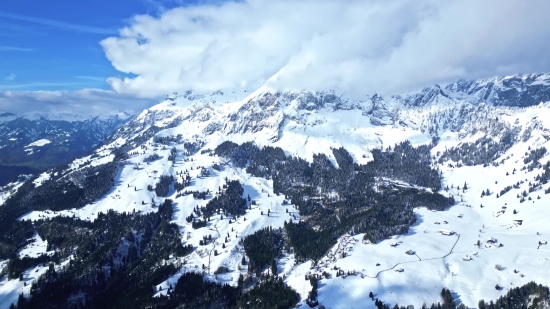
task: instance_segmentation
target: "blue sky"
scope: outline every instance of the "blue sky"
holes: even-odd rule
[[[124,76],[112,67],[99,44],[101,40],[117,34],[117,30],[127,24],[127,20],[137,14],[158,14],[161,10],[188,3],[180,3],[172,1],[155,2],[151,0],[60,0],[50,1],[28,0],[19,0],[15,1],[0,1],[0,91],[69,90],[88,88],[97,88],[108,89],[105,79],[111,76]]]

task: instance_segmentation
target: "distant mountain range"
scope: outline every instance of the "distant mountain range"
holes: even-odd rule
[[[67,115],[56,116],[40,115],[18,115],[11,113],[1,113],[0,118],[0,176],[0,186],[11,180],[19,174],[33,172],[66,163],[75,158],[81,156],[89,151],[129,119],[130,115],[118,115],[104,118],[96,117],[87,118]]]

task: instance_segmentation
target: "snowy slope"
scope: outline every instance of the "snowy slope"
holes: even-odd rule
[[[550,100],[550,74],[525,74],[523,75],[517,75],[491,78],[474,81],[461,80],[446,86],[445,89],[450,91],[458,97],[461,97],[473,103],[487,102],[499,106],[511,106],[526,107]]]
[[[0,186],[0,206],[12,195],[16,192],[18,188],[22,185],[29,179],[30,179],[31,175],[21,175],[15,182],[11,182],[3,186]]]
[[[188,93],[171,95],[165,101],[144,111],[121,127],[90,155],[73,161],[68,167],[68,175],[87,166],[114,161],[111,151],[127,144],[130,156],[116,175],[116,185],[98,201],[80,208],[61,211],[33,211],[19,220],[36,220],[56,216],[74,216],[93,221],[99,213],[112,209],[119,212],[153,212],[164,198],[157,198],[146,186],[156,184],[160,175],[188,171],[193,181],[186,189],[212,192],[205,200],[196,200],[191,196],[178,196],[172,189],[168,197],[175,201],[174,223],[179,226],[183,236],[182,242],[200,248],[184,258],[166,260],[181,267],[176,275],[157,286],[158,294],[164,294],[184,272],[201,270],[205,264],[209,280],[237,284],[238,274],[246,272],[238,267],[244,251],[238,240],[266,226],[282,227],[285,220],[299,220],[298,211],[291,205],[282,205],[283,197],[274,194],[271,181],[251,176],[219,157],[200,151],[188,156],[185,143],[199,144],[201,150],[213,149],[223,141],[248,142],[281,147],[287,154],[311,160],[316,153],[324,153],[337,165],[330,148],[345,147],[359,164],[371,160],[370,150],[408,140],[414,145],[428,144],[436,136],[440,143],[432,151],[436,159],[445,149],[486,136],[499,139],[504,130],[518,130],[518,141],[499,159],[510,158],[498,166],[479,166],[450,167],[446,162],[438,166],[444,177],[443,187],[453,185],[453,189],[440,193],[454,196],[458,203],[445,211],[434,212],[421,208],[415,210],[417,221],[407,234],[373,244],[363,244],[362,235],[344,235],[324,259],[316,266],[309,262],[298,264],[291,254],[279,261],[279,271],[287,283],[305,298],[311,288],[305,274],[328,272],[333,276],[320,282],[319,301],[328,308],[349,308],[359,303],[368,308],[375,308],[368,295],[371,291],[380,299],[391,304],[419,306],[439,301],[439,294],[443,286],[456,293],[459,301],[473,308],[480,298],[495,299],[509,288],[533,281],[550,285],[548,248],[537,243],[550,237],[550,228],[544,223],[550,212],[546,206],[550,197],[540,191],[531,193],[532,200],[521,204],[515,195],[527,189],[527,183],[498,199],[495,194],[481,198],[481,190],[500,191],[504,186],[535,177],[540,171],[519,172],[527,148],[550,147],[550,103],[536,104],[523,108],[473,100],[478,94],[463,87],[449,85],[445,88],[436,86],[419,91],[390,97],[374,96],[364,101],[347,100],[331,92],[313,93],[305,91],[283,93],[264,88],[252,92],[203,94]],[[204,206],[226,180],[240,180],[246,192],[257,205],[232,223],[217,214],[205,228],[193,229],[185,219],[197,205]],[[166,146],[154,142],[153,137],[180,136],[181,142]],[[206,246],[197,246],[207,234],[218,240]],[[545,77],[537,76],[528,85],[546,85]],[[177,149],[176,164],[167,160],[172,146]],[[1,281],[0,289],[20,288],[9,281]],[[219,275],[212,274],[220,266],[228,267],[232,272]],[[161,158],[148,164],[143,159],[157,153]],[[38,185],[51,177],[46,173],[34,182]],[[469,189],[463,192],[454,188],[467,182]],[[355,274],[336,277],[337,269]],[[41,248],[39,234],[33,248]],[[489,238],[496,238],[497,244],[486,244]],[[455,232],[449,236],[440,234],[441,230]],[[201,176],[201,169],[207,169],[210,176]],[[222,250],[223,239],[229,235],[229,241]],[[505,288],[500,291],[494,290],[495,283]],[[495,270],[495,264],[503,265],[504,270]],[[213,168],[214,163],[223,166],[219,171]],[[514,224],[515,219],[524,220],[522,225]],[[404,254],[408,250],[415,250],[415,255]],[[544,163],[550,158],[547,154],[540,162]],[[479,239],[482,247],[474,245]],[[503,86],[507,79],[499,79]],[[513,167],[519,171],[512,175]]]
[[[320,302],[330,308],[348,308],[348,304],[338,301],[342,299],[352,299],[360,303],[369,302],[368,294],[371,290],[379,298],[392,304],[412,304],[416,306],[438,302],[441,289],[445,287],[458,294],[458,300],[473,308],[480,299],[495,299],[504,294],[507,288],[519,286],[531,281],[549,284],[548,271],[550,250],[545,246],[539,248],[539,241],[550,237],[550,229],[545,221],[550,212],[547,207],[549,197],[540,192],[532,193],[533,198],[538,196],[542,198],[520,204],[515,194],[524,191],[525,187],[508,193],[497,200],[496,195],[480,198],[482,188],[490,188],[494,193],[503,187],[494,181],[503,181],[505,171],[519,165],[512,161],[501,168],[466,167],[444,170],[446,182],[455,186],[468,182],[470,189],[465,192],[454,190],[453,194],[465,200],[443,212],[433,212],[422,208],[415,211],[418,220],[408,234],[374,244],[363,244],[361,235],[354,236],[355,241],[345,249],[349,256],[322,264],[320,271],[330,271],[335,266],[345,271],[359,271],[356,276],[323,280],[324,285],[320,290]],[[527,175],[520,173],[505,180],[511,183],[520,179],[532,178],[534,173]],[[440,234],[441,230],[453,231],[455,235],[447,236]],[[514,149],[509,152],[521,157],[522,150]],[[408,250],[416,250],[416,255],[411,256],[404,254]],[[494,289],[495,283],[505,288],[502,292]],[[498,244],[487,244],[490,237],[497,240]],[[498,263],[506,268],[502,271],[494,269]],[[502,215],[496,214],[506,205],[507,211]],[[524,220],[522,225],[514,224],[516,219]],[[389,245],[400,241],[395,249]],[[475,245],[479,239],[482,244],[481,248]],[[393,271],[400,268],[405,270],[401,273]],[[512,209],[517,209],[518,213],[514,215]],[[472,259],[465,261],[466,256]]]
[[[36,279],[48,271],[49,265],[39,265],[23,272],[22,274],[23,280],[18,279],[8,280],[6,275],[0,278],[0,306],[3,308],[8,308],[12,303],[17,304],[19,294],[29,295],[32,283]],[[59,265],[55,266],[55,270],[58,271],[67,266],[69,259],[62,261]],[[0,264],[3,268],[4,261],[3,260]]]

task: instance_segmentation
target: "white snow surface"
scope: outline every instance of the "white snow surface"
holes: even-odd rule
[[[33,185],[34,183],[35,187],[39,187],[44,182],[50,179],[51,178],[51,174],[48,172],[43,172],[33,181]]]
[[[14,182],[12,182],[0,187],[0,206],[12,195],[16,192],[19,187],[25,183],[25,181],[26,181],[32,177],[32,175],[21,175],[21,178]]]
[[[0,206],[14,193],[15,193],[18,188],[24,183],[22,182],[13,182],[15,183],[10,183],[2,187],[0,187]]]
[[[25,148],[32,147],[40,147],[48,144],[52,142],[51,141],[47,139],[41,139],[33,142],[26,146],[25,147]]]
[[[30,243],[28,244],[19,251],[19,257],[22,258],[27,256],[30,257],[35,258],[43,254],[47,254],[47,241],[42,239],[36,232],[35,235],[30,239]]]
[[[528,172],[520,171],[527,148],[550,147],[550,109],[548,103],[524,109],[498,108],[483,105],[473,106],[443,98],[427,106],[406,108],[389,99],[382,108],[368,114],[372,102],[357,106],[351,101],[349,109],[333,109],[326,107],[311,110],[299,108],[299,99],[280,99],[266,103],[257,98],[268,98],[265,88],[247,95],[245,99],[223,104],[204,99],[198,101],[189,99],[189,95],[173,95],[164,102],[144,111],[126,125],[128,133],[97,149],[95,155],[74,160],[69,166],[69,173],[89,165],[98,165],[113,161],[112,149],[117,148],[154,125],[165,129],[156,135],[164,136],[181,134],[183,141],[202,141],[205,149],[213,149],[223,141],[246,142],[280,147],[288,154],[311,160],[314,153],[324,153],[336,164],[330,148],[345,147],[359,164],[371,160],[370,150],[408,140],[414,145],[428,144],[432,139],[429,132],[437,123],[440,141],[433,151],[434,157],[447,148],[488,135],[497,138],[499,133],[488,125],[488,121],[497,117],[506,127],[522,126],[522,134],[529,128],[533,129],[528,138],[518,142],[498,159],[509,158],[497,167],[480,166],[452,168],[445,163],[437,166],[443,173],[443,187],[453,185],[453,189],[442,194],[454,196],[458,204],[438,213],[422,208],[415,209],[417,221],[407,234],[373,244],[363,244],[362,235],[343,235],[324,259],[314,266],[312,262],[298,263],[290,253],[278,262],[279,274],[302,296],[301,308],[309,308],[304,301],[311,288],[304,275],[327,271],[333,278],[320,280],[319,300],[326,308],[375,307],[368,297],[369,292],[389,304],[420,306],[440,301],[439,293],[444,286],[455,293],[456,300],[474,308],[480,299],[493,300],[506,293],[508,289],[532,281],[550,285],[550,252],[547,246],[538,246],[538,241],[550,239],[550,225],[545,223],[550,215],[550,196],[538,191],[529,194],[533,199],[520,204],[515,195],[528,188],[528,182],[497,199],[496,192],[521,180],[532,180],[539,171]],[[167,161],[171,146],[157,145],[150,139],[129,152],[131,156],[119,170],[115,186],[102,198],[81,208],[61,211],[34,211],[23,216],[19,220],[36,220],[56,216],[76,216],[86,220],[94,220],[99,213],[112,209],[119,212],[153,212],[162,200],[146,189],[148,185],[154,185],[160,175],[189,171],[193,181],[188,190],[208,190],[213,193],[204,200],[194,200],[192,196],[177,197],[173,189],[168,197],[174,200],[175,211],[173,220],[180,228],[183,244],[192,244],[197,250],[183,258],[170,258],[162,263],[175,263],[180,269],[177,274],[156,286],[156,295],[165,294],[171,284],[173,288],[183,272],[202,271],[202,265],[206,265],[207,279],[236,285],[239,274],[246,271],[238,269],[244,251],[238,240],[267,226],[278,228],[286,221],[299,219],[298,211],[291,205],[282,205],[283,197],[274,194],[271,180],[249,176],[244,170],[227,163],[226,159],[200,152],[185,157],[183,144],[174,144],[178,152],[176,164]],[[195,229],[185,219],[197,205],[205,205],[225,182],[225,178],[241,181],[245,192],[258,204],[230,225],[227,219],[215,215],[205,228]],[[4,306],[21,292],[28,293],[17,280],[4,280],[0,282],[0,306]],[[35,244],[31,253],[46,252],[36,234]],[[206,246],[198,246],[204,235],[212,235],[214,242]],[[162,158],[148,164],[142,161],[154,152]],[[217,276],[212,273],[222,265],[232,271]],[[356,275],[336,277],[334,267]],[[210,177],[200,177],[200,166],[209,169]],[[50,178],[46,172],[35,181],[36,185]],[[481,190],[489,189],[495,194],[481,198]],[[467,182],[469,189],[464,192],[455,189]],[[453,236],[441,235],[440,230],[453,231]],[[222,250],[223,239],[229,232],[229,241]],[[223,165],[222,171],[211,169],[213,164]],[[498,244],[487,244],[489,238],[497,238]],[[495,283],[505,288],[500,291],[494,290]],[[503,265],[504,271],[495,269],[496,264]],[[26,271],[24,276],[31,276],[35,270]],[[415,255],[404,254],[408,250],[415,250]],[[515,224],[516,219],[524,220],[522,225]],[[504,214],[498,212],[506,205],[507,209]],[[540,161],[545,164],[550,155]],[[480,239],[482,246],[474,245]]]

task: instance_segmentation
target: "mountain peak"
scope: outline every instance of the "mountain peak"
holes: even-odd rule
[[[477,80],[475,81],[459,80],[446,86],[445,89],[456,94],[458,98],[465,100],[473,104],[478,104],[483,102],[497,106],[505,106],[524,107],[536,105],[542,102],[550,101],[550,74],[542,74],[520,74],[508,76],[503,76]]]

